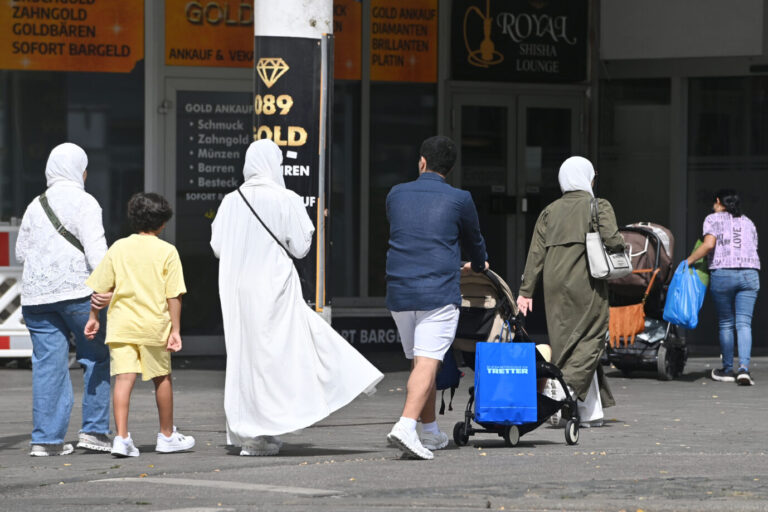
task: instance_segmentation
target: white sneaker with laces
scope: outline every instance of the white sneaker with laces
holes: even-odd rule
[[[123,438],[117,435],[114,437],[112,445],[111,454],[118,457],[138,457],[140,453],[134,444],[129,432],[127,437]]]
[[[277,439],[272,436],[259,436],[255,438],[244,442],[241,448],[240,456],[273,456],[278,454],[280,447],[279,445],[269,441],[270,438]]]
[[[423,432],[422,433],[419,438],[423,446],[427,449],[432,451],[437,450],[443,449],[448,445],[449,441],[448,435],[441,431],[437,432],[439,433]]]
[[[195,444],[195,439],[191,436],[186,436],[177,431],[176,426],[173,426],[173,431],[170,437],[167,437],[161,433],[158,433],[155,451],[162,453],[170,453],[190,450]]]
[[[426,460],[430,460],[434,458],[434,454],[429,450],[423,446],[415,429],[413,430],[405,428],[399,421],[393,427],[387,437],[388,440],[394,443],[407,455],[411,457]]]
[[[70,454],[75,450],[71,443],[61,443],[59,444],[35,444],[31,445],[30,456],[57,456]]]
[[[110,452],[112,448],[112,441],[106,434],[79,432],[77,447],[93,451],[104,452]]]

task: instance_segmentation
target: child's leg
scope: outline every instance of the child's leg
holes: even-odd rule
[[[173,431],[173,402],[172,383],[171,374],[153,378],[156,391],[156,402],[158,411],[160,426],[160,432],[167,437],[170,437]]]
[[[137,373],[123,373],[115,376],[115,382],[113,388],[113,406],[115,423],[117,431],[117,435],[123,438],[127,438],[128,434],[128,428],[127,426],[131,393],[136,379]]]

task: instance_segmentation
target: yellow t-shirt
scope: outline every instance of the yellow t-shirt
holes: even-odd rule
[[[101,262],[86,281],[86,285],[98,293],[114,292],[108,309],[106,343],[130,343],[138,345],[163,346],[167,343],[171,328],[171,321],[167,303],[167,298],[174,298],[186,292],[181,262],[176,247],[154,236],[133,234],[114,243],[109,249]]]

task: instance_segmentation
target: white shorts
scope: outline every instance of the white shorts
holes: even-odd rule
[[[415,356],[432,358],[442,361],[454,339],[459,319],[459,308],[455,305],[451,304],[429,311],[411,311],[391,312],[398,329],[406,358],[411,360]]]

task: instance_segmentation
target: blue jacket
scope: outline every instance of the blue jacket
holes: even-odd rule
[[[477,212],[470,193],[448,185],[440,175],[432,172],[424,172],[417,180],[397,185],[389,193],[386,203],[387,216],[390,226],[389,246],[386,265],[387,287],[386,307],[392,311],[427,311],[451,304],[460,305],[461,299],[459,284],[462,248],[475,271],[482,271],[487,258],[485,243],[480,231]]]

